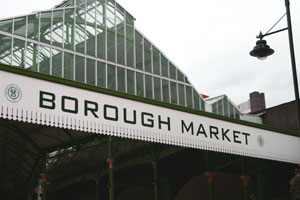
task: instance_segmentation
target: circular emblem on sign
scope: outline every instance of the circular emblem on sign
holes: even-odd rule
[[[22,92],[19,86],[18,86],[14,84],[10,84],[6,86],[5,91],[5,95],[8,100],[13,103],[19,102],[22,97]]]
[[[260,147],[264,147],[265,141],[263,137],[262,136],[258,136],[257,141],[257,142]]]

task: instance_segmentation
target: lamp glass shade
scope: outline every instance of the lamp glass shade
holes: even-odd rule
[[[258,57],[256,58],[262,61],[267,59],[267,55],[266,57]]]

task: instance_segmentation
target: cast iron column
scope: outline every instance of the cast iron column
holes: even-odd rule
[[[209,200],[213,200],[214,198],[214,189],[213,180],[214,172],[205,172],[205,176],[208,178],[209,196]]]
[[[99,197],[99,178],[97,178],[95,179],[96,187],[96,200],[97,200],[101,199]]]
[[[157,168],[157,164],[156,162],[152,162],[153,170],[154,187],[154,200],[158,200],[158,179]]]
[[[46,200],[46,188],[47,176],[49,176],[45,173],[41,173],[43,174],[40,174],[42,182],[41,186],[42,188],[42,200]]]
[[[214,171],[213,156],[212,152],[206,151],[205,154],[206,167],[207,171],[206,170],[205,175],[208,179],[209,198],[209,200],[213,200],[214,198],[214,190],[213,177],[215,173],[212,171]]]
[[[108,147],[108,157],[107,161],[109,170],[109,200],[114,200],[114,176],[113,165],[115,161],[114,160],[113,158],[112,160],[112,138],[113,137],[109,136]]]
[[[251,176],[243,176],[242,174],[241,178],[243,186],[244,194],[244,200],[249,200],[249,189],[248,184],[250,177]]]
[[[257,177],[257,181],[258,199],[261,200],[269,200],[269,188],[267,176],[268,176],[268,172],[267,168],[269,167],[265,161],[257,164],[256,163],[257,167],[257,171],[256,175]]]
[[[35,192],[37,196],[37,200],[41,200],[42,192],[42,188],[41,190],[42,186],[41,187],[42,183],[42,180],[40,179],[38,179],[38,186],[35,188],[34,192]]]
[[[164,200],[172,200],[172,188],[171,181],[169,177],[165,177],[161,179],[161,198]]]
[[[248,185],[250,177],[249,175],[248,177],[248,158],[244,157],[242,157],[241,160],[241,169],[242,173],[241,178],[243,186],[244,194],[244,200],[249,200],[249,183]]]

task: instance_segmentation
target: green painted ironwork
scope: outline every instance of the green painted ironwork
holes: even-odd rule
[[[209,200],[214,200],[214,184],[213,183],[209,183],[208,185],[209,189]]]
[[[38,166],[41,160],[41,152],[39,152],[34,161],[34,164],[29,174],[29,177],[28,175],[26,182],[28,186],[30,182],[30,181],[32,178],[34,173],[35,173]]]
[[[123,139],[121,138],[114,138],[113,147],[116,151],[113,153],[117,161],[118,159],[118,165],[114,166],[114,170],[120,170],[134,166],[142,165],[146,164],[150,164],[153,159],[153,149],[157,145],[148,142]],[[102,177],[108,175],[107,163],[103,157],[103,161],[96,167],[92,169],[87,170],[83,170],[78,174],[74,174],[71,176],[57,180],[56,187],[57,189],[62,188],[75,183],[86,180],[92,180],[96,177]],[[161,153],[157,154],[159,160],[181,151],[186,148],[166,145],[162,145]],[[106,149],[107,141],[107,137],[102,139],[98,145],[94,146],[90,146],[89,148],[96,149],[100,152],[106,153],[107,147]],[[101,159],[96,153],[96,159]],[[82,154],[87,150],[81,149]],[[95,155],[89,154],[90,157]],[[60,167],[59,166],[52,166],[54,167]],[[105,156],[107,154],[101,156]],[[56,159],[55,157],[52,158]]]
[[[42,198],[40,199],[45,200],[47,199],[47,178],[46,169],[47,171],[46,166],[47,161],[46,158],[47,158],[45,154],[44,157],[41,168],[42,168],[41,171],[41,176],[42,182],[41,186],[42,190],[42,197],[41,195]]]
[[[15,134],[16,133],[31,144],[36,150],[41,151],[41,148],[26,134],[28,133],[24,133],[23,130],[22,130],[16,126],[13,126],[10,122],[6,121],[5,122],[1,121],[0,120],[0,124],[5,126],[9,128],[11,129],[9,130],[14,130]]]
[[[204,154],[205,154],[206,170],[205,175],[207,176],[208,180],[208,186],[209,200],[214,200],[214,184],[213,180],[214,172],[214,157],[213,152],[207,151],[205,151]]]
[[[152,162],[153,170],[153,185],[154,189],[153,187],[154,191],[154,200],[158,200],[158,171],[157,167],[158,163],[156,162]]]
[[[6,156],[6,142],[7,138],[5,137],[3,128],[4,127],[0,126],[0,144],[1,150],[0,148],[1,153],[0,155],[2,158]],[[4,171],[4,162],[0,162],[0,182],[4,181],[1,179],[3,179]],[[1,195],[1,191],[2,187],[0,190],[0,197],[2,200]]]
[[[250,176],[249,178],[248,171],[248,159],[247,159],[243,157],[241,159],[241,170],[242,172],[241,177],[243,185],[244,199],[245,200],[249,200],[249,187],[248,183]]]
[[[18,150],[7,146],[6,149],[11,153],[16,156],[14,158],[13,156],[9,158],[12,159],[10,162],[14,162],[17,166],[20,166],[20,163],[27,165],[27,167],[29,167],[30,168],[32,163],[29,162],[20,155],[20,152],[17,152]],[[24,171],[29,172],[28,170],[24,168]]]
[[[42,188],[42,193],[41,197],[43,197],[40,199],[45,200],[46,200],[46,193],[47,191],[46,186],[46,182],[43,182],[41,186]]]
[[[16,148],[18,148],[19,152],[20,150],[28,156],[32,158],[33,160],[36,154],[34,152],[30,151],[19,144],[13,140],[9,138],[5,138],[6,142],[10,145]]]
[[[165,177],[161,179],[161,185],[162,199],[165,200],[172,200],[172,182],[169,177]]]
[[[108,145],[108,157],[107,161],[109,165],[109,170],[108,168],[109,172],[108,171],[109,178],[109,200],[114,200],[114,170],[113,166],[114,162],[113,157],[112,140],[112,136],[109,136]]]
[[[266,197],[266,192],[265,177],[264,172],[261,170],[260,169],[257,173],[257,187],[258,199],[263,200],[267,200]]]
[[[84,137],[74,138],[74,139],[67,142],[57,144],[53,145],[51,145],[43,149],[43,151],[47,151],[50,152],[54,151],[58,149],[67,148],[73,146],[77,144],[82,144],[83,142],[83,144],[94,140],[100,136],[96,134],[91,134],[91,135]]]
[[[100,195],[99,182],[99,178],[97,178],[95,179],[96,185],[96,200],[100,200]]]
[[[255,172],[257,183],[257,195],[258,199],[263,200],[270,200],[269,195],[267,177],[268,172],[267,169],[271,167],[277,163],[271,163],[270,161],[264,160],[257,160],[259,159],[255,160],[256,171]]]
[[[24,180],[23,182],[23,177],[20,175],[16,173],[17,169],[18,168],[15,168],[6,163],[5,166],[4,164],[2,167],[2,168],[6,170],[12,174],[13,174],[13,175],[16,179],[17,180],[23,184],[25,184]],[[4,163],[6,162],[3,162],[3,160],[0,160],[3,164]]]

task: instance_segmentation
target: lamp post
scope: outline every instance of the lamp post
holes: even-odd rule
[[[256,37],[260,39],[256,42],[256,45],[250,53],[250,55],[256,57],[261,60],[263,60],[267,58],[267,56],[274,54],[274,50],[270,48],[265,40],[263,40],[264,37],[276,33],[283,31],[288,30],[290,53],[292,68],[293,79],[295,96],[298,120],[298,131],[300,131],[300,107],[299,94],[297,76],[296,66],[294,48],[292,30],[291,18],[290,9],[290,4],[289,0],[285,0],[286,11],[287,21],[287,28],[284,28],[276,31],[270,32],[269,32],[284,16],[265,34],[260,33],[260,34]]]

